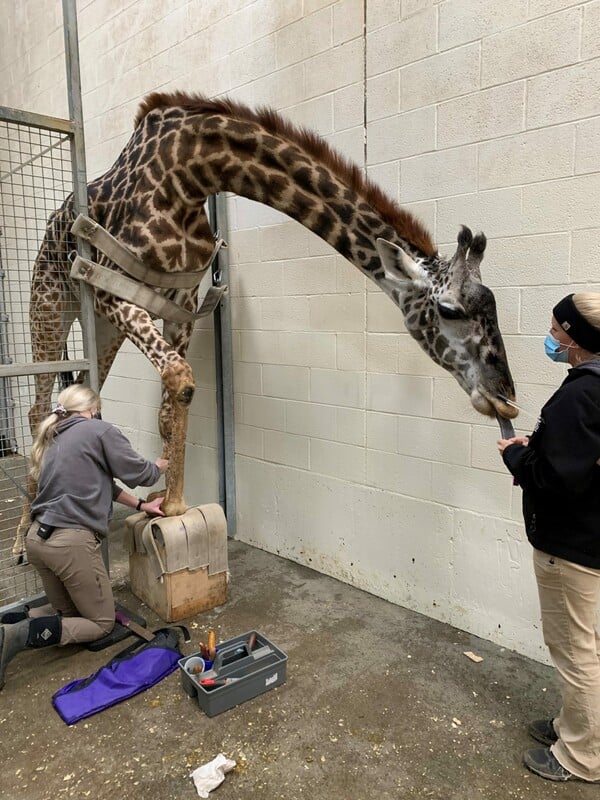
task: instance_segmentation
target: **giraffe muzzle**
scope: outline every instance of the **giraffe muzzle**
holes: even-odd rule
[[[519,408],[506,395],[499,393],[491,394],[480,386],[476,390],[471,393],[471,402],[474,408],[481,413],[487,416],[496,417],[501,417],[506,420],[512,419],[518,416],[519,412]]]

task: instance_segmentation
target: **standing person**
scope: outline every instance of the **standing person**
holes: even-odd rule
[[[532,436],[498,440],[498,448],[507,467],[523,488],[523,512],[527,536],[534,549],[533,559],[540,601],[544,640],[560,676],[562,707],[555,719],[533,721],[529,727],[529,734],[547,747],[528,750],[524,755],[525,765],[536,774],[553,781],[581,780],[600,783],[600,638],[595,628],[600,586],[600,293],[579,293],[566,296],[554,307],[550,331],[545,340],[545,352],[555,362],[568,363],[571,368],[561,386],[544,406]]]
[[[76,384],[63,390],[53,411],[39,426],[31,451],[31,475],[38,485],[38,492],[31,505],[31,523],[25,542],[28,560],[39,573],[49,604],[26,612],[4,615],[0,629],[0,690],[4,685],[4,674],[7,665],[16,654],[24,649],[95,641],[111,631],[115,621],[115,610],[111,584],[101,553],[101,541],[107,535],[113,501],[155,515],[164,515],[160,508],[162,497],[146,502],[129,494],[114,483],[115,477],[130,487],[153,485],[168,467],[168,461],[161,458],[152,463],[136,453],[121,432],[100,418],[100,398],[92,389]]]

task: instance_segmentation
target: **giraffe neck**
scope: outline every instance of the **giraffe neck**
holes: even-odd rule
[[[396,241],[398,236],[361,194],[348,186],[333,170],[308,156],[299,144],[268,132],[257,122],[236,120],[224,115],[213,114],[206,117],[195,115],[183,116],[178,132],[178,153],[185,152],[186,157],[171,168],[171,176],[179,196],[189,207],[203,202],[206,197],[220,191],[228,191],[271,206],[296,220],[320,237],[363,272],[376,281],[381,265],[375,246],[377,236]]]

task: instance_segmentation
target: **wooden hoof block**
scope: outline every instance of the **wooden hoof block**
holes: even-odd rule
[[[166,622],[172,622],[187,618],[225,603],[227,598],[228,571],[227,550],[227,527],[224,513],[218,503],[189,508],[185,513],[175,516],[150,518],[142,512],[127,518],[131,591]]]

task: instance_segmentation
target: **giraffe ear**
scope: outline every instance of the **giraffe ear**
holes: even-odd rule
[[[426,273],[421,266],[410,257],[407,252],[397,245],[382,238],[377,238],[376,243],[376,248],[381,260],[382,265],[385,273],[385,277],[396,282],[399,280],[406,281],[407,279],[412,281],[425,280],[427,277]]]

